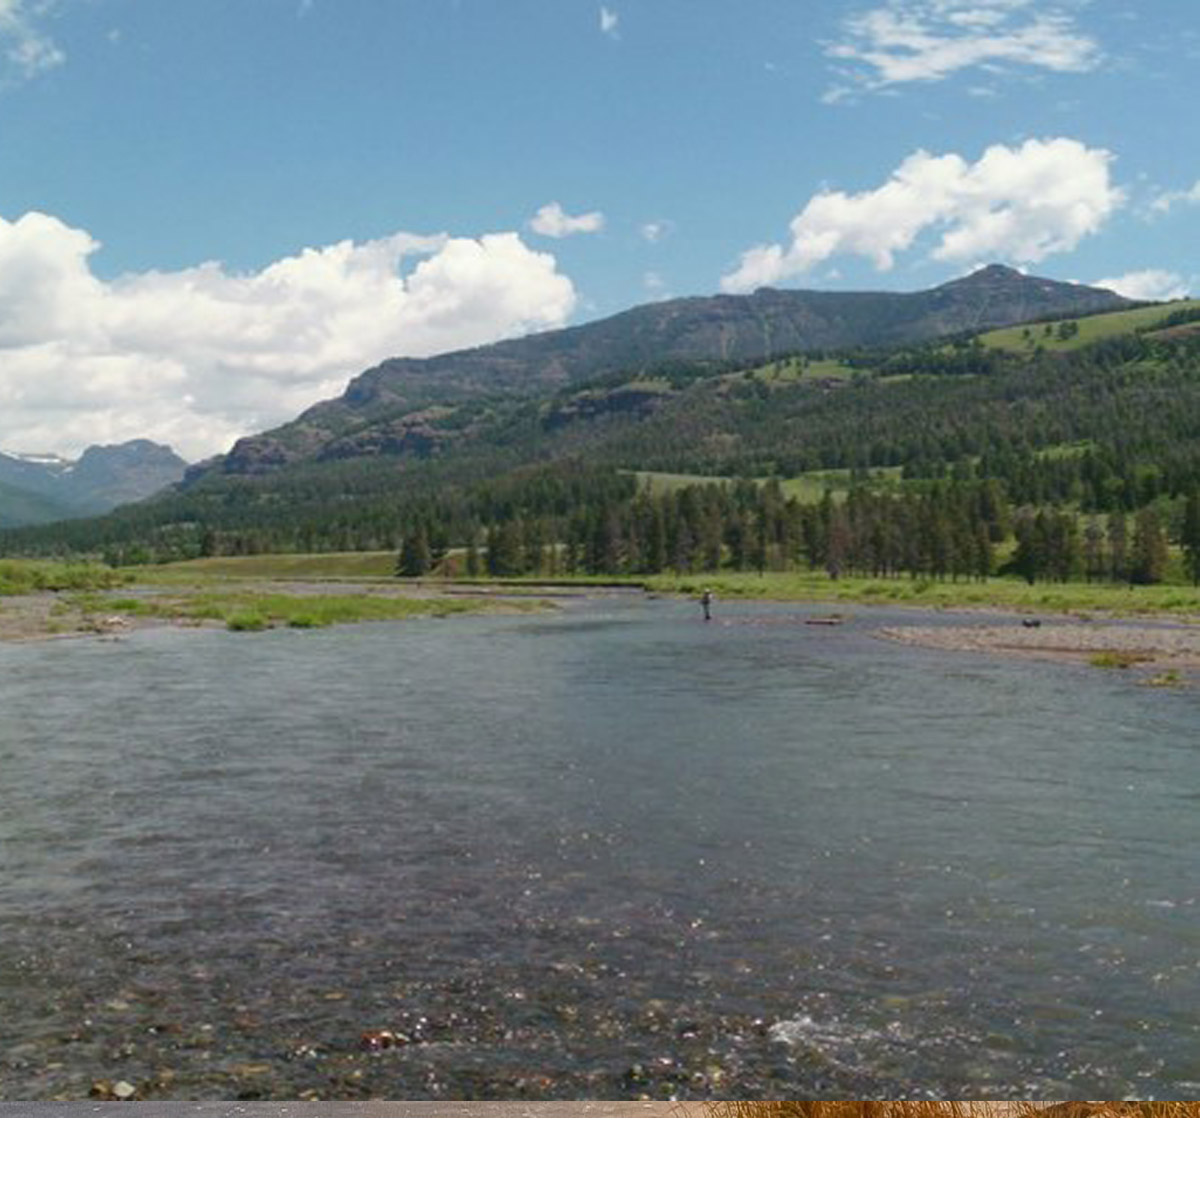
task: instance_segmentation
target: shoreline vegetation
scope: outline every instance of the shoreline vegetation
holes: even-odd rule
[[[104,591],[122,587],[162,589],[229,586],[250,583],[390,586],[408,593],[518,594],[524,591],[619,589],[665,594],[698,595],[710,589],[718,599],[877,605],[946,609],[981,609],[1021,613],[1131,617],[1167,616],[1200,623],[1200,587],[1186,583],[1132,584],[1107,582],[1027,582],[1012,575],[960,580],[849,575],[833,578],[821,570],[672,572],[645,575],[609,574],[534,574],[507,576],[466,575],[456,557],[448,559],[448,568],[413,578],[397,577],[395,551],[367,551],[201,558],[154,566],[111,568],[95,562],[57,562],[49,560],[0,559],[0,598],[36,591]]]
[[[423,588],[384,579],[351,581],[280,578],[272,564],[257,564],[257,569],[209,574],[109,569],[95,564],[63,564],[0,559],[0,641],[24,641],[95,635],[115,637],[146,627],[223,627],[234,632],[255,632],[273,628],[314,629],[343,624],[492,613],[521,613],[543,610],[549,602],[538,597],[451,594],[439,587]]]
[[[1007,614],[1031,618],[1009,625],[907,626],[880,630],[879,637],[918,647],[1080,662],[1099,668],[1137,668],[1150,684],[1172,687],[1200,668],[1200,589],[1177,585],[1126,586],[1102,583],[1027,583],[1010,578],[960,582],[859,577],[832,579],[822,572],[719,572],[691,575],[620,576],[466,577],[449,573],[415,579],[395,578],[396,557],[390,551],[202,559],[159,566],[115,569],[91,562],[0,560],[0,640],[32,640],[65,636],[116,635],[151,626],[220,626],[242,633],[279,627],[309,629],[365,621],[544,611],[562,597],[617,589],[688,598],[710,591],[721,602],[784,602],[815,605],[874,606]]]

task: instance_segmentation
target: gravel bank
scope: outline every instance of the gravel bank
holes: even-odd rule
[[[1120,621],[1055,621],[1029,626],[1014,621],[1011,625],[930,626],[886,627],[878,636],[908,644],[944,650],[993,653],[1054,660],[1090,662],[1098,658],[1107,660],[1096,665],[1126,666],[1144,669],[1200,671],[1200,627],[1173,624],[1131,623]]]

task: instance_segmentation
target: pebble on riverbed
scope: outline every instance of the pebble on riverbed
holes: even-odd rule
[[[412,1039],[406,1033],[385,1029],[366,1031],[360,1036],[360,1045],[362,1049],[372,1052],[377,1052],[409,1044]]]
[[[109,1101],[130,1101],[137,1095],[137,1087],[125,1080],[121,1080],[115,1083],[107,1080],[98,1080],[93,1083],[88,1094],[93,1099]]]

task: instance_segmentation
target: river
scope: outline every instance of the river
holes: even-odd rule
[[[873,638],[875,628],[965,618],[866,608],[839,627],[805,624],[810,607],[721,604],[707,624],[694,602],[624,597],[573,601],[552,615],[474,617],[249,634],[164,628],[122,639],[0,644],[0,1100],[77,1099],[118,1092],[148,1099],[965,1098],[1200,1098],[1200,691],[1138,687],[1128,672],[919,649]]]

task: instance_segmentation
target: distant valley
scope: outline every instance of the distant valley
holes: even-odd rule
[[[147,498],[182,479],[187,464],[168,447],[142,439],[115,445],[88,447],[77,461],[50,454],[22,454],[0,451],[0,527],[14,527],[106,513],[117,506]]]

